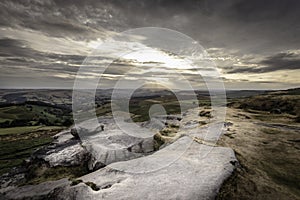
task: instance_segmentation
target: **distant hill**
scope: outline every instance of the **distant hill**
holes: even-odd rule
[[[267,91],[261,94],[258,94],[247,98],[237,99],[233,102],[228,105],[230,106],[242,109],[249,109],[265,111],[274,112],[276,109],[276,112],[285,113],[293,115],[300,116],[300,88],[296,88],[292,89],[285,90],[271,91]]]

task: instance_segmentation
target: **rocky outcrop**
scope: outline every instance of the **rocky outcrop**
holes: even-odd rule
[[[17,189],[25,194],[35,196],[39,195],[51,199],[61,199],[65,200],[72,199],[84,200],[95,199],[106,199],[110,200],[127,199],[135,200],[146,199],[214,199],[215,196],[224,180],[231,175],[235,167],[236,159],[232,150],[224,147],[210,147],[193,141],[190,137],[184,136],[165,148],[151,155],[127,161],[113,163],[92,173],[86,175],[77,179],[79,181],[68,182],[62,181],[56,187],[49,187],[45,182],[43,187],[48,188],[46,195],[44,190],[38,190],[25,186]],[[19,199],[19,196],[14,189],[6,192],[6,197],[13,199]],[[189,147],[181,156],[178,156],[182,150],[180,146]],[[54,182],[49,182],[50,186],[52,186]],[[175,157],[179,159],[174,160]],[[37,188],[43,186],[39,185]]]
[[[82,146],[89,154],[90,158],[88,162],[88,166],[89,170],[93,171],[115,162],[124,161],[140,157],[148,154],[154,151],[153,142],[153,137],[145,138],[138,138],[127,134],[122,131],[115,123],[113,117],[101,117],[97,120],[89,120],[82,122],[76,127],[77,131],[73,127],[69,135],[80,138]],[[69,155],[69,153],[74,154],[79,149],[74,147],[67,150]],[[57,140],[61,140],[60,137],[66,137],[62,134],[58,136]],[[56,157],[54,153],[52,157],[46,157],[50,160],[55,157]]]
[[[188,122],[196,118],[187,116],[183,119],[173,118],[164,122],[166,126],[175,131],[173,139],[159,148],[154,149],[154,137],[142,138],[127,135],[109,120],[104,123],[104,129],[90,122],[89,126],[92,131],[87,133],[83,140],[79,140],[76,133],[69,130],[62,132],[55,136],[55,142],[51,145],[38,151],[33,155],[33,159],[39,159],[49,163],[50,167],[61,166],[72,166],[82,162],[87,162],[89,169],[95,171],[72,181],[64,179],[54,182],[47,182],[34,186],[8,187],[0,190],[1,198],[6,199],[54,199],[61,200],[76,199],[80,200],[85,199],[112,199],[116,200],[121,199],[165,199],[214,199],[224,180],[229,177],[235,168],[236,159],[232,148],[218,147],[213,143],[217,134],[207,138],[208,129],[205,125],[202,129],[197,121],[192,126]],[[172,133],[163,136],[171,138]],[[192,112],[198,115],[196,110]]]
[[[71,133],[70,135],[70,130],[68,130],[60,133],[54,136],[55,140],[51,145],[45,147],[40,149],[33,153],[31,157],[31,161],[29,162],[34,162],[41,161],[49,164],[50,167],[64,166],[65,167],[80,165],[88,160],[90,156],[89,152],[81,145],[81,141],[77,138],[75,138]]]
[[[89,169],[92,170],[98,169],[102,167],[115,162],[124,161],[140,157],[154,151],[153,142],[153,137],[149,138],[138,138],[127,135],[120,130],[116,129],[114,130],[109,130],[104,133],[102,133],[98,136],[91,138],[83,143],[84,146],[90,154],[91,158],[89,162]]]
[[[71,145],[67,147],[60,150],[57,150],[55,149],[51,151],[47,152],[43,159],[47,162],[49,163],[50,167],[63,166],[72,166],[79,165],[85,160],[89,153],[78,143],[77,144]]]

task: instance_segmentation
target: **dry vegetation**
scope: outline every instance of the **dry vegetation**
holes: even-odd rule
[[[219,145],[226,146],[232,148],[235,152],[240,164],[233,176],[225,182],[217,198],[218,200],[222,199],[261,199],[265,200],[272,199],[282,199],[286,200],[291,199],[300,199],[300,177],[299,170],[300,162],[299,158],[300,142],[300,126],[299,122],[300,116],[300,89],[291,89],[291,90],[271,92],[246,98],[237,99],[232,99],[227,112],[227,118],[233,125],[226,127],[226,132],[219,141]]]

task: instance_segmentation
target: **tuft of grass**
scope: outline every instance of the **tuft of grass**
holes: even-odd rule
[[[154,135],[154,144],[153,142],[154,149],[155,151],[159,150],[160,147],[164,144],[165,144],[165,140],[160,133],[158,133]]]
[[[169,127],[172,128],[179,129],[179,125],[175,124],[169,124]]]
[[[79,185],[77,184],[84,182],[80,179],[70,179],[71,183],[70,186],[72,186]]]
[[[207,122],[205,121],[199,121],[199,125],[202,126],[207,124]]]
[[[100,189],[95,183],[91,182],[85,182],[85,184],[91,188],[91,189],[95,191],[99,191]]]
[[[164,137],[169,137],[167,138],[174,137],[175,137],[177,132],[177,131],[173,129],[166,128],[162,130],[161,129],[160,134]]]
[[[50,181],[58,180],[64,178],[69,178],[69,180],[74,180],[71,184],[79,184],[81,180],[76,180],[75,179],[88,173],[88,168],[84,165],[67,167],[63,167],[61,166],[49,168],[47,166],[41,165],[42,166],[35,165],[37,166],[32,166],[27,176],[27,180],[26,184],[38,184],[43,182]]]
[[[199,116],[202,117],[212,118],[211,111],[207,110],[203,110],[199,112]]]

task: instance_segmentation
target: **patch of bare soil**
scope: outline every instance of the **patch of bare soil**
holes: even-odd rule
[[[284,121],[285,116],[282,114],[280,122],[275,121],[275,126],[272,117],[259,119],[256,114],[242,111],[238,109],[228,108],[227,113],[227,123],[226,131],[217,144],[234,149],[240,165],[235,172],[233,176],[228,179],[223,185],[216,199],[220,200],[229,199],[261,199],[265,200],[272,199],[277,199],[290,200],[300,199],[300,174],[299,170],[300,162],[300,125],[296,123],[291,124],[289,120]],[[268,113],[262,113],[262,116],[267,116]],[[276,118],[280,118],[280,113]]]

